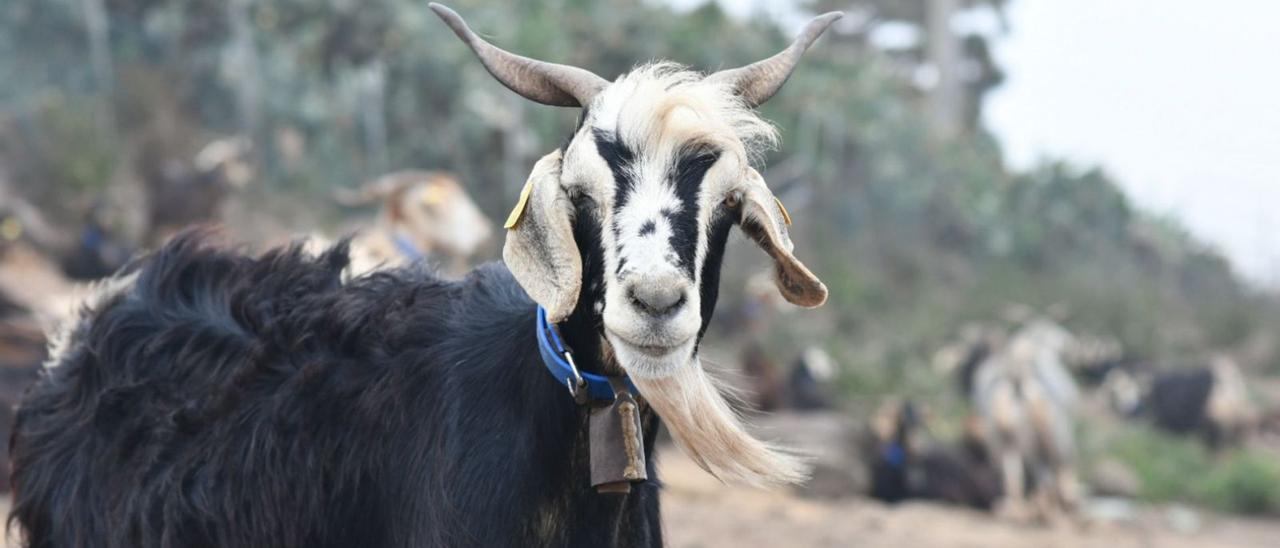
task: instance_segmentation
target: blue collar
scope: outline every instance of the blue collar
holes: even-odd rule
[[[104,237],[103,232],[93,225],[88,225],[83,230],[81,234],[81,243],[83,247],[89,250],[94,251],[98,250],[102,244]]]
[[[426,258],[425,254],[420,251],[413,243],[410,239],[400,232],[396,232],[393,236],[393,242],[399,252],[411,261],[418,261]]]
[[[552,375],[557,381],[566,385],[570,392],[579,403],[612,403],[616,397],[614,390],[610,382],[610,377],[579,371],[574,363],[571,350],[563,343],[556,327],[547,320],[545,309],[538,305],[536,319],[536,332],[542,361]],[[624,376],[620,379],[626,383],[627,389],[634,395],[638,396],[639,392],[629,378]]]
[[[881,450],[881,456],[892,468],[900,468],[906,463],[907,455],[905,448],[896,441],[891,442]]]

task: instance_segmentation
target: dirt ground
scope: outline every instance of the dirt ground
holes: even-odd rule
[[[1137,508],[1125,521],[1094,520],[1090,523],[1065,523],[1049,526],[1019,524],[995,518],[988,514],[932,504],[914,503],[892,507],[865,499],[851,498],[830,500],[806,499],[781,491],[764,491],[723,486],[677,451],[668,447],[659,457],[659,473],[665,485],[662,506],[668,545],[677,548],[704,548],[761,546],[816,547],[839,546],[882,547],[969,547],[978,548],[1029,547],[1044,548],[1211,547],[1215,548],[1280,546],[1280,520],[1268,521],[1217,516],[1184,507]]]
[[[676,450],[666,446],[659,457],[660,474],[665,485],[662,502],[667,545],[674,548],[767,547],[864,547],[923,548],[935,547],[976,548],[1024,547],[1045,548],[1166,548],[1221,548],[1280,546],[1280,522],[1214,516],[1185,509],[1144,509],[1136,520],[1124,523],[1062,524],[1050,527],[1022,525],[999,520],[987,514],[931,504],[907,504],[893,507],[857,498],[826,500],[801,498],[784,491],[767,491],[723,486]],[[1193,520],[1195,531],[1177,532],[1175,522]],[[0,513],[8,515],[9,499],[0,496]],[[2,547],[18,547],[12,537]]]

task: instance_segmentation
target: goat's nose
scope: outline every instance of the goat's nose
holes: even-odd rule
[[[628,295],[632,304],[639,310],[653,316],[663,316],[677,311],[686,301],[686,284],[681,280],[674,277],[663,276],[641,280],[631,285],[628,289]]]

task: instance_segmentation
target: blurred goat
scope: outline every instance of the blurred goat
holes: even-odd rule
[[[377,268],[403,265],[422,259],[439,261],[447,272],[463,272],[468,262],[491,239],[493,232],[491,220],[483,214],[453,174],[433,171],[403,171],[385,175],[365,184],[355,192],[340,192],[334,197],[344,206],[359,206],[380,202],[380,210],[375,226],[361,230],[352,242],[352,272],[357,275]]]
[[[1123,415],[1147,417],[1157,427],[1170,432],[1182,434],[1198,434],[1214,449],[1241,445],[1258,426],[1260,414],[1249,395],[1245,377],[1233,359],[1219,355],[1207,366],[1175,371],[1154,372],[1139,370],[1118,369],[1111,372],[1104,383],[1104,388],[1114,409]]]
[[[71,229],[55,226],[33,205],[0,185],[0,246],[13,245],[24,245],[52,260],[66,277],[76,280],[95,280],[109,276],[126,263],[133,253],[133,246],[108,228],[107,207],[103,201],[95,201],[82,211],[80,226]]]
[[[229,195],[246,187],[256,175],[252,162],[252,144],[245,138],[225,138],[209,142],[188,162],[165,156],[160,147],[146,148],[138,158],[136,168],[143,180],[148,202],[148,240],[151,245],[158,245],[180,230],[193,224],[207,223],[218,219]]]
[[[794,362],[788,379],[786,401],[791,408],[806,411],[828,409],[834,407],[834,397],[832,384],[837,374],[837,366],[833,358],[821,347],[811,346],[803,351]]]
[[[979,353],[984,356],[962,371],[966,378],[961,383],[969,388],[968,397],[977,419],[976,436],[1001,469],[1005,510],[1014,515],[1025,515],[1028,491],[1027,473],[1042,511],[1047,517],[1058,508],[1072,511],[1078,503],[1081,495],[1075,468],[1076,452],[1074,425],[1078,395],[1075,384],[1062,361],[1062,355],[1070,349],[1074,340],[1071,334],[1055,323],[1046,319],[1035,319],[1016,330],[1003,344]]]
[[[922,410],[910,401],[885,404],[873,417],[869,431],[871,438],[864,447],[864,460],[868,463],[871,480],[871,496],[884,502],[895,503],[911,499],[931,500],[986,510],[990,509],[1000,495],[1000,478],[982,447],[969,444],[948,446],[922,436],[927,421]]]
[[[807,348],[797,356],[785,378],[777,364],[766,355],[759,343],[748,339],[740,356],[743,372],[748,384],[749,401],[756,410],[767,411],[784,408],[806,411],[815,411],[833,408],[835,398],[832,384],[837,373],[837,366],[829,354],[820,347],[814,346]]]

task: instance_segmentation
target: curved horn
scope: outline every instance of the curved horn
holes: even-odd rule
[[[730,83],[749,106],[756,107],[769,100],[785,83],[798,63],[801,56],[820,35],[834,22],[844,15],[839,12],[829,12],[810,21],[790,45],[778,54],[764,60],[740,68],[722,70],[709,76],[709,80]]]
[[[434,2],[428,5],[478,57],[487,70],[504,85],[527,99],[547,105],[569,107],[585,106],[609,82],[592,72],[576,67],[540,61],[517,55],[498,48],[478,36],[454,10]]]

